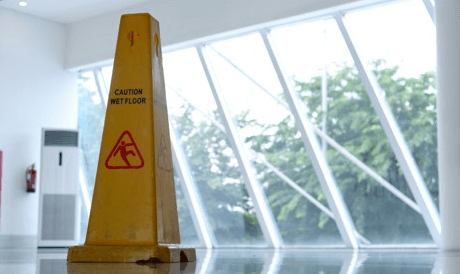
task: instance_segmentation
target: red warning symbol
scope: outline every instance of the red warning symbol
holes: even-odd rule
[[[125,130],[121,135],[111,151],[105,162],[105,166],[109,169],[141,169],[144,165],[144,161],[140,152],[130,132]]]

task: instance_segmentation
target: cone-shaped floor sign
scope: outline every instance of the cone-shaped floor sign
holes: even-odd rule
[[[159,29],[159,23],[148,14],[129,14],[121,17],[108,104],[100,152],[99,161],[85,245],[69,248],[67,260],[71,262],[135,262],[148,260],[166,262],[195,261],[195,248],[181,248],[180,241],[168,123]]]

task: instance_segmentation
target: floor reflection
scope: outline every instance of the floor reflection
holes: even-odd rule
[[[191,262],[187,263],[170,263],[160,264],[144,265],[140,265],[133,263],[67,263],[67,274],[80,274],[99,273],[122,274],[134,273],[141,274],[176,274],[182,273],[186,274],[195,273],[196,262]],[[64,272],[58,272],[61,273],[66,273]]]
[[[76,274],[109,273],[113,274],[136,273],[197,273],[201,274],[216,273],[260,273],[267,274],[288,273],[327,274],[331,273],[344,274],[360,274],[364,273],[395,274],[401,273],[408,274],[455,274],[460,273],[460,252],[440,252],[436,250],[403,250],[386,250],[376,249],[355,251],[351,250],[314,250],[298,249],[282,250],[242,249],[197,250],[197,263],[142,265],[121,263],[115,264],[85,263],[66,263],[66,249],[53,249],[45,250],[41,249],[34,253],[22,250],[16,251],[0,250],[0,273],[43,274]]]

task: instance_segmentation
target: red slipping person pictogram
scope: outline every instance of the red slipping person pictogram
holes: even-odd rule
[[[120,136],[118,140],[112,149],[110,153],[105,162],[105,166],[109,169],[138,169],[144,167],[144,161],[138,148],[130,132],[125,130]]]

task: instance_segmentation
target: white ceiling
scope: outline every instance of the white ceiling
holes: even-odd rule
[[[28,6],[24,7],[20,7],[18,4],[19,0],[0,0],[0,7],[2,7],[54,21],[61,23],[71,23],[109,12],[120,10],[139,4],[148,2],[153,0],[25,0],[28,2]]]

